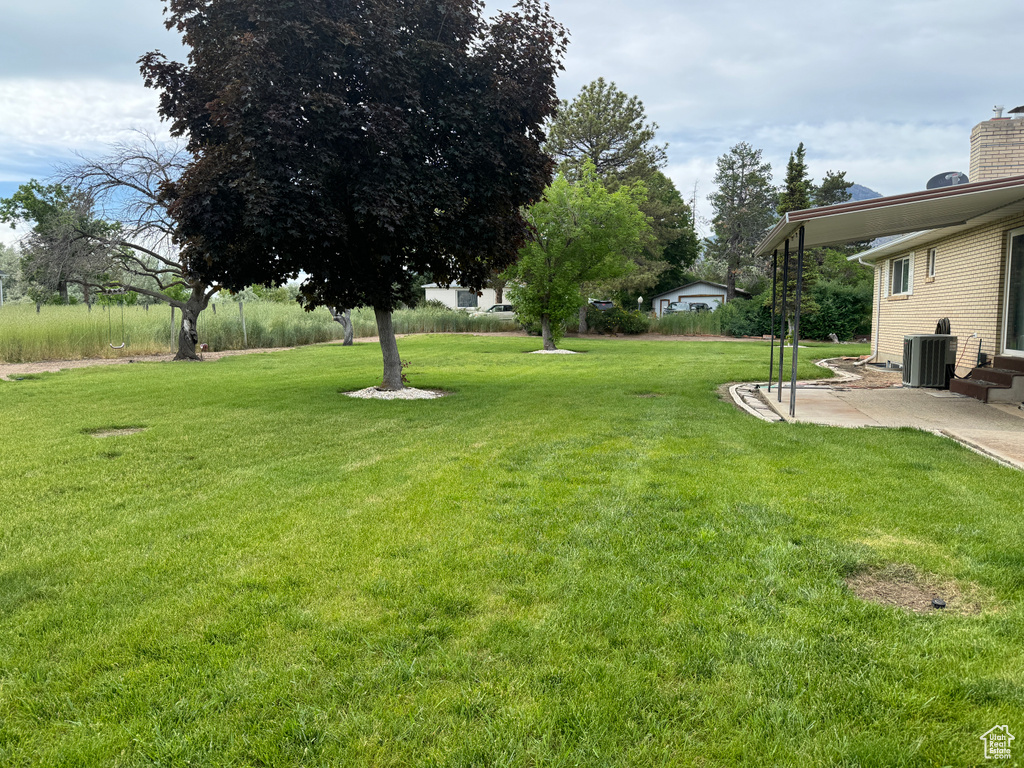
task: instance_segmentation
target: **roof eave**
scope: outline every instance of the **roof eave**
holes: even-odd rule
[[[933,201],[971,196],[980,193],[991,193],[1009,188],[1018,189],[1024,186],[1024,175],[1020,175],[932,190],[924,190],[891,196],[789,212],[774,226],[758,245],[753,254],[759,256],[766,255],[776,249],[795,234],[801,226],[817,220],[831,218],[900,206],[915,206]],[[887,232],[877,231],[864,234],[872,239],[887,235],[922,232],[922,227],[916,226],[912,230],[896,228]],[[960,225],[965,221],[934,222],[928,229]],[[820,242],[818,246],[826,247],[830,244],[839,244],[841,239],[832,243]]]

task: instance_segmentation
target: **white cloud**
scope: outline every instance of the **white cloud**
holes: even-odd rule
[[[670,142],[668,172],[686,198],[698,182],[698,212],[705,213],[716,158],[741,140],[763,149],[780,181],[788,154],[803,140],[811,172],[817,179],[827,170],[846,170],[850,179],[889,195],[921,188],[932,173],[967,169],[969,131],[998,102],[1010,107],[1024,103],[1018,58],[1019,1],[1001,0],[967,3],[962,0],[718,0],[713,3],[661,0],[626,3],[603,0],[550,0],[553,14],[573,33],[564,71],[559,79],[560,96],[571,100],[585,83],[601,76],[644,101],[650,118],[660,125],[659,140]],[[180,59],[177,35],[162,28],[161,4],[126,0],[37,0],[4,8],[4,45],[0,47],[0,182],[46,177],[55,161],[71,159],[71,151],[97,152],[132,128],[164,130],[156,118],[156,94],[141,87],[136,60],[143,52],[159,48]],[[488,11],[512,6],[511,0],[487,0]]]
[[[54,162],[73,159],[73,152],[91,153],[101,152],[112,142],[122,138],[133,129],[143,129],[161,135],[166,134],[166,125],[161,125],[156,111],[157,95],[141,86],[102,80],[69,81],[65,80],[3,79],[0,83],[0,102],[5,106],[0,115],[0,180],[20,181],[49,174]]]
[[[30,228],[26,225],[20,225],[16,229],[12,229],[9,225],[4,224],[0,224],[0,243],[7,245],[16,245],[23,236],[27,234]]]

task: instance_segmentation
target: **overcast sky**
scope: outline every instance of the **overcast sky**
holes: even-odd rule
[[[740,140],[762,149],[780,182],[789,153],[803,140],[811,173],[818,179],[826,170],[845,170],[849,179],[888,195],[921,189],[936,172],[968,169],[970,127],[991,116],[995,103],[1011,108],[1024,103],[1019,47],[1020,4],[1011,0],[672,0],[549,0],[554,16],[571,30],[572,39],[559,89],[562,98],[572,99],[584,84],[601,76],[644,101],[649,117],[659,125],[659,141],[669,142],[667,172],[687,199],[697,185],[698,212],[706,217],[716,158]],[[180,57],[177,37],[162,28],[162,0],[0,0],[0,197],[30,178],[47,178],[56,162],[73,158],[71,152],[97,153],[133,127],[161,131],[154,94],[142,87],[136,60],[153,48]],[[4,227],[0,239],[10,242],[12,234]],[[508,7],[494,0],[487,7]]]

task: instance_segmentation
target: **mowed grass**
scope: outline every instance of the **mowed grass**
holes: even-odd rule
[[[719,384],[766,376],[767,344],[567,339],[576,356],[527,355],[539,342],[529,338],[415,337],[399,342],[413,385],[447,390],[450,396],[432,401],[366,401],[342,395],[380,380],[377,345],[315,347],[193,364],[145,364],[67,371],[0,385],[0,766],[340,766],[973,765],[983,763],[980,735],[995,725],[1024,726],[1023,477],[940,437],[911,430],[851,430],[761,423],[717,398]],[[986,596],[981,614],[915,614],[862,602],[843,583],[847,574],[894,563],[910,565]],[[95,438],[90,431],[144,426],[138,434]],[[812,347],[800,374],[819,377],[809,358],[835,352]]]

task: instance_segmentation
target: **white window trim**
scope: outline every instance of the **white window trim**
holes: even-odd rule
[[[896,296],[908,296],[913,294],[915,252],[911,252],[888,260],[888,273],[887,288],[889,295]],[[908,271],[907,278],[907,290],[898,292],[892,290],[891,280],[893,273],[893,266],[895,262],[907,260],[907,267]]]
[[[1008,348],[1010,284],[1011,257],[1012,241],[1014,237],[1024,235],[1024,227],[1008,231],[1006,239],[1006,254],[1005,265],[1002,278],[1004,282],[1004,295],[1001,336],[1001,354],[1015,357],[1024,356],[1024,351]]]
[[[928,252],[926,267],[927,277],[934,278],[936,273],[937,248],[931,248]]]

